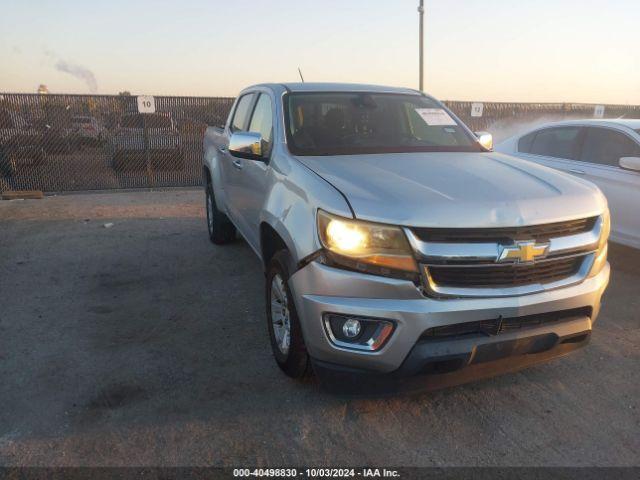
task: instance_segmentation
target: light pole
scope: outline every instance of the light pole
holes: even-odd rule
[[[424,31],[423,25],[424,21],[424,0],[420,0],[418,9],[419,15],[419,90],[423,91],[424,70],[423,69],[423,47],[424,39],[423,41]]]

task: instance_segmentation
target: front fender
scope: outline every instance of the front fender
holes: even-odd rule
[[[280,235],[290,252],[296,264],[321,248],[317,233],[316,218],[316,211],[320,208],[339,215],[351,218],[352,212],[347,202],[337,189],[298,161],[289,157],[285,156],[272,159],[273,181],[263,209],[261,213],[261,222],[267,223]]]

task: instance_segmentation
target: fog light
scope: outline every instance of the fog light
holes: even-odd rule
[[[355,319],[348,319],[344,324],[342,328],[343,334],[348,338],[355,338],[360,334],[361,330],[361,325],[359,321]]]
[[[355,318],[350,316],[327,313],[323,315],[323,321],[327,335],[332,343],[337,346],[350,349],[372,351],[376,351],[383,347],[386,342],[392,334],[395,328],[395,322],[386,319],[362,317]]]

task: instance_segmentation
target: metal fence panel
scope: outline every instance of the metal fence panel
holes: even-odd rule
[[[233,102],[232,98],[172,97],[155,97],[156,113],[139,113],[136,96],[54,95],[0,94],[0,190],[41,190],[47,192],[86,190],[199,185],[202,177],[202,148],[204,131],[208,125],[219,125],[223,123]]]
[[[154,97],[156,113],[139,113],[137,96],[30,94],[0,94],[0,190],[37,190],[55,192],[200,185],[202,176],[203,137],[207,126],[224,124],[234,99],[225,97]],[[498,141],[543,121],[573,118],[590,118],[594,116],[595,104],[483,103],[482,116],[471,116],[472,102],[447,101],[448,107],[474,130],[489,130]],[[604,117],[640,118],[640,106],[605,105]]]
[[[483,103],[482,117],[471,117],[472,102],[460,101],[445,101],[444,103],[463,121],[474,131],[488,131],[493,134],[494,140],[498,142],[540,124],[552,121],[593,118],[597,104],[557,103],[513,103],[487,102]],[[604,118],[640,118],[640,106],[628,105],[604,105]]]

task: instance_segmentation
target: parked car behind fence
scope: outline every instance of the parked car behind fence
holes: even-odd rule
[[[171,117],[167,115],[134,113],[123,116],[117,129],[112,139],[112,168],[117,171],[134,170],[149,168],[171,170],[179,170],[184,168],[184,160],[179,133]]]
[[[0,108],[0,175],[8,176],[12,176],[21,168],[27,166],[36,166],[42,164],[45,159],[41,135],[18,114]]]
[[[104,140],[106,136],[106,129],[94,116],[74,116],[72,119],[72,134],[75,140],[81,143],[85,143],[98,144]]]

